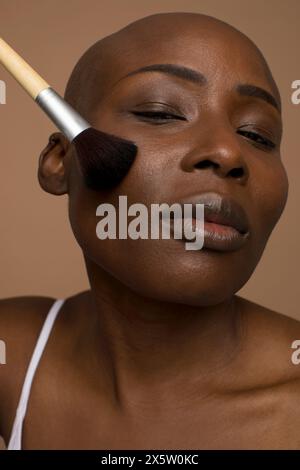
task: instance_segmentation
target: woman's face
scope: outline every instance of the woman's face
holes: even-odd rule
[[[251,85],[263,89],[278,100],[277,91],[259,54],[250,42],[236,32],[225,28],[207,28],[204,33],[194,26],[186,32],[176,33],[170,40],[144,39],[140,46],[119,58],[107,83],[105,95],[95,108],[92,123],[98,129],[134,141],[138,147],[137,157],[129,173],[117,187],[109,191],[92,191],[85,187],[76,158],[72,163],[69,191],[69,211],[72,228],[85,256],[97,269],[106,271],[138,293],[156,299],[201,306],[216,304],[228,298],[240,289],[250,277],[261,256],[269,236],[281,214],[286,202],[288,187],[287,177],[280,157],[281,123],[280,112],[263,93],[253,93],[253,88],[241,87],[237,90],[238,85]],[[249,223],[249,237],[241,248],[231,251],[218,251],[206,249],[187,251],[182,240],[118,239],[99,240],[96,235],[96,226],[100,219],[96,214],[97,205],[109,202],[118,208],[118,195],[127,195],[128,205],[138,202],[150,207],[153,203],[174,203],[212,191],[231,198],[242,206],[247,215]],[[204,75],[205,81],[192,81],[163,72],[145,72],[123,77],[141,67],[168,63],[188,67]]]

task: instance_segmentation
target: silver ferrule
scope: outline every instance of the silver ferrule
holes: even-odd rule
[[[36,99],[37,104],[41,107],[52,121],[65,136],[71,141],[84,130],[92,126],[84,119],[59,95],[50,87],[40,92]]]

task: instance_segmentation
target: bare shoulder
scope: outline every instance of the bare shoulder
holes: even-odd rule
[[[22,297],[8,298],[0,300],[0,338],[2,351],[1,352],[2,357],[0,363],[0,419],[2,423],[3,416],[3,408],[8,409],[15,406],[17,401],[27,368],[42,326],[49,310],[55,299],[49,297],[26,296]]]
[[[245,353],[251,365],[250,369],[257,380],[259,380],[262,386],[274,385],[293,394],[295,393],[298,401],[300,397],[300,323],[299,321],[284,314],[246,300],[239,297],[241,309],[244,315],[244,321]],[[300,406],[299,408],[299,418],[300,416]]]
[[[5,348],[5,363],[0,370],[0,384],[3,380],[7,380],[15,373],[22,368],[23,364],[27,363],[39,334],[40,330],[49,310],[55,299],[49,297],[25,296],[21,297],[8,298],[0,300],[0,338]]]
[[[30,346],[31,340],[35,338],[42,323],[55,299],[49,297],[27,296],[19,297],[0,299],[0,335],[2,341],[6,344],[7,348],[11,354],[11,360],[15,357],[20,349],[27,345]]]
[[[240,297],[238,298],[240,305],[246,319],[246,324],[248,329],[252,329],[255,333],[257,341],[267,346],[276,348],[273,352],[278,351],[282,348],[286,349],[287,346],[291,347],[293,341],[300,340],[300,321],[277,311],[268,308]]]

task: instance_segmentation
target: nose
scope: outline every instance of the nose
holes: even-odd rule
[[[217,175],[222,178],[231,178],[236,180],[241,184],[245,184],[249,176],[249,169],[242,152],[241,146],[239,141],[240,137],[231,126],[222,124],[218,126],[214,125],[209,128],[205,125],[205,129],[200,132],[197,129],[197,143],[191,151],[182,158],[181,167],[185,172],[211,170]]]

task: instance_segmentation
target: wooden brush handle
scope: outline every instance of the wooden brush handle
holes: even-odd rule
[[[27,62],[24,61],[0,36],[0,62],[7,70],[19,83],[28,93],[31,97],[35,100],[41,91],[51,86],[44,80],[31,68]]]

